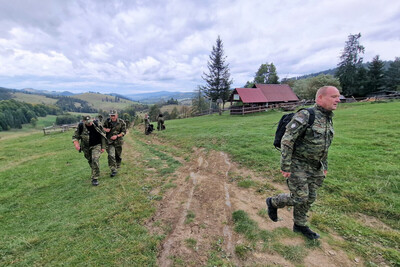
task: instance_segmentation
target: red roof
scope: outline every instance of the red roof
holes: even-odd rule
[[[237,88],[235,89],[243,103],[264,103],[268,102],[266,98],[260,89],[256,88]]]
[[[261,91],[266,98],[268,100],[265,102],[282,102],[295,101],[299,101],[298,97],[296,95],[290,87],[289,85],[285,84],[256,84],[255,87],[261,90]]]

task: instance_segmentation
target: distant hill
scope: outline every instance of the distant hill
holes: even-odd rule
[[[195,93],[193,92],[178,92],[158,91],[160,92],[145,93],[137,94],[133,94],[125,95],[134,101],[138,101],[142,103],[151,104],[159,102],[163,100],[166,101],[172,98],[177,100],[180,101],[187,99],[189,99],[193,97]]]
[[[334,76],[337,70],[337,68],[332,68],[334,69],[330,69],[315,73],[308,74],[300,76],[288,78],[286,79],[291,80],[298,80],[305,79],[318,76],[319,75],[323,74],[328,75],[332,75]],[[384,63],[384,69],[385,71],[389,68],[390,64],[394,61],[383,61]],[[367,63],[362,63],[362,66],[368,70],[370,62],[365,62]]]
[[[113,109],[120,110],[132,105],[136,103],[136,102],[123,98],[116,96],[109,95],[97,93],[85,93],[81,94],[77,94],[72,97],[83,100],[84,100],[91,104],[93,108],[100,109],[107,111]]]
[[[74,106],[80,106],[83,104],[87,106],[88,108],[97,110],[101,109],[106,111],[113,109],[120,110],[132,105],[136,103],[123,96],[119,95],[110,95],[91,92],[92,93],[74,94],[67,92],[62,92],[65,94],[45,94],[50,91],[27,88],[20,90],[0,87],[0,100],[13,99],[23,102],[33,104],[60,105],[56,103],[61,99],[66,100],[65,97],[67,97],[68,102],[76,102]],[[65,104],[59,107],[66,111],[75,111],[73,110],[69,110],[68,106],[66,109]],[[77,101],[72,101],[75,99]],[[84,101],[86,102],[79,102]]]
[[[56,95],[65,96],[71,96],[75,94],[68,91],[59,92],[57,91],[39,90],[31,88],[24,88],[19,90],[26,93],[38,94],[47,95],[53,95],[58,96]]]

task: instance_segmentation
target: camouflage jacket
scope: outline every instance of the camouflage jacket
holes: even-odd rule
[[[119,118],[114,122],[109,118],[104,121],[103,126],[104,128],[108,128],[111,129],[110,132],[106,133],[107,138],[108,140],[108,144],[118,145],[122,145],[123,143],[123,136],[126,135],[126,124],[123,120]],[[123,135],[115,140],[111,140],[111,137],[115,135]]]
[[[291,166],[292,158],[302,161],[317,168],[322,165],[324,170],[328,170],[328,164],[327,160],[329,147],[332,142],[334,134],[333,124],[332,121],[333,113],[317,105],[316,104],[313,108],[315,112],[315,120],[311,127],[308,126],[308,122],[310,114],[307,110],[302,110],[295,114],[291,121],[286,125],[286,130],[281,142],[281,171],[290,172]]]
[[[72,141],[79,141],[82,148],[89,148],[89,134],[88,130],[83,122],[79,123],[77,128],[74,133],[72,137]],[[106,149],[106,136],[105,132],[102,127],[101,124],[96,125],[97,121],[94,121],[93,123],[95,130],[101,134],[102,136],[101,145],[102,149]]]

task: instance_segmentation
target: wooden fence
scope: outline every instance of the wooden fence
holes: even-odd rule
[[[75,129],[77,126],[77,124],[68,124],[64,125],[55,125],[43,128],[44,135],[46,135],[54,133],[59,133],[67,131],[72,128]]]

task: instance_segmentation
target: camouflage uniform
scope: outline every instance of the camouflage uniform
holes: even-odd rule
[[[106,146],[106,136],[104,131],[100,125],[96,127],[95,120],[92,125],[97,132],[101,135],[101,144],[97,144],[90,147],[90,134],[87,127],[86,127],[85,123],[81,122],[78,126],[72,138],[72,142],[76,141],[80,142],[81,149],[91,168],[91,180],[97,180],[100,175],[100,166],[99,161],[101,153],[101,149],[104,149]]]
[[[104,123],[102,127],[112,129],[106,134],[108,141],[107,154],[108,152],[108,164],[110,168],[111,172],[114,172],[120,167],[122,159],[121,156],[122,155],[123,137],[126,133],[126,125],[123,119],[117,118],[114,123],[109,117]],[[111,137],[115,135],[123,135],[115,140],[111,140]]]
[[[158,131],[163,130],[164,130],[165,126],[164,128],[164,116],[163,118],[162,114],[160,114],[157,119],[157,129]]]
[[[287,206],[294,206],[293,214],[294,216],[294,223],[301,226],[305,226],[307,221],[307,213],[312,203],[316,200],[317,190],[322,184],[325,177],[324,170],[328,169],[327,159],[329,146],[330,146],[334,135],[333,125],[332,121],[333,113],[317,105],[313,107],[315,114],[315,120],[312,126],[308,127],[309,112],[306,110],[299,111],[288,124],[284,135],[281,142],[282,151],[281,152],[281,170],[285,172],[290,172],[291,174],[287,181],[290,192],[290,194],[281,194],[271,198],[271,202],[275,207],[280,208]]]
[[[144,120],[145,126],[145,133],[146,135],[150,133],[148,133],[148,128],[150,124],[150,119],[149,118],[145,118]]]

